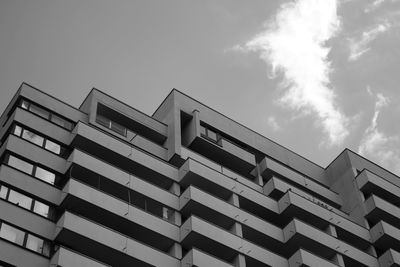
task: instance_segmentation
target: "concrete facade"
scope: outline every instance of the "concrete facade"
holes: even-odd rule
[[[0,266],[36,267],[53,266],[71,267],[148,266],[173,267],[197,267],[319,266],[400,266],[400,178],[346,148],[326,169],[314,163],[230,119],[207,106],[174,89],[159,106],[151,117],[96,89],[92,90],[77,109],[27,84],[23,83],[0,118]]]

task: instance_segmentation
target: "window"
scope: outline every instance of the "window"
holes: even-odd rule
[[[46,149],[47,150],[59,155],[64,156],[65,156],[66,148],[44,137],[26,129],[25,129],[18,125],[15,125],[13,130],[12,133],[28,141]]]
[[[45,149],[54,152],[52,153],[60,154],[61,152],[61,146],[49,140],[46,140],[45,147]]]
[[[8,188],[4,185],[0,185],[0,198],[5,200],[18,206],[31,211],[39,215],[53,220],[54,218],[54,208],[39,201],[31,198],[23,194]]]
[[[218,144],[221,138],[221,136],[217,133],[216,132],[205,127],[201,125],[200,132],[202,137],[206,138],[208,140],[217,144]]]
[[[8,157],[6,157],[6,163],[10,166],[15,168],[30,175],[32,175],[41,180],[45,182],[49,183],[53,185],[56,183],[56,174],[43,168],[36,165],[31,164],[26,161],[16,157],[12,155],[8,155]]]
[[[0,185],[0,198],[5,199],[6,199],[8,191],[8,188],[2,185]]]
[[[35,105],[31,104],[29,108],[29,109],[31,112],[44,118],[47,119],[49,118],[50,114],[49,112]]]
[[[36,167],[35,177],[36,177],[42,180],[51,184],[54,184],[55,180],[55,174],[40,167]]]
[[[31,175],[33,171],[33,165],[22,160],[11,155],[10,155],[7,164],[15,168]]]
[[[50,207],[47,205],[36,200],[34,206],[33,211],[36,213],[40,215],[48,218],[52,217],[50,211]]]
[[[30,102],[26,100],[21,100],[20,105],[21,108],[28,110],[37,115],[58,125],[69,130],[73,130],[73,123],[53,113]]]
[[[23,132],[22,137],[22,138],[27,140],[33,143],[39,145],[37,146],[42,146],[44,142],[44,138],[32,132],[25,129]]]
[[[126,136],[126,131],[127,131],[126,127],[123,126],[101,115],[97,114],[96,118],[96,122],[114,131],[115,132],[124,136]]]
[[[3,223],[1,224],[0,233],[0,237],[7,240],[22,246],[23,245],[25,233],[22,231],[18,229]]]
[[[32,205],[32,199],[17,192],[13,190],[10,190],[8,201],[24,208],[30,210]]]
[[[17,228],[9,225],[3,222],[0,222],[0,238],[7,240],[16,244],[24,247],[30,250],[48,257],[50,256],[50,246],[51,248],[50,242],[31,234]]]

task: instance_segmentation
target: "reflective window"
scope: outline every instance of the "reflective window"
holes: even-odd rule
[[[54,114],[52,114],[51,117],[51,121],[58,125],[71,130],[72,128],[72,123]]]
[[[46,119],[48,119],[50,114],[48,111],[35,105],[31,104],[29,108],[29,109],[31,112],[36,114]]]
[[[97,114],[96,118],[96,122],[118,133],[125,136],[127,131],[126,127],[123,126],[101,115]]]
[[[206,133],[206,128],[204,126],[200,126],[200,131],[201,135],[204,135],[205,137]]]
[[[22,130],[22,128],[20,126],[16,125],[14,129],[13,133],[18,136],[21,136]]]
[[[44,138],[36,134],[25,129],[24,130],[22,135],[22,139],[23,138],[31,142],[40,146],[42,146],[44,141]]]
[[[41,253],[42,251],[43,246],[44,242],[43,240],[37,237],[30,234],[28,234],[28,236],[26,244],[26,248],[27,248],[36,252],[37,252]]]
[[[49,140],[46,140],[45,145],[45,149],[53,152],[57,154],[60,154],[61,150],[61,146]]]
[[[35,177],[36,177],[51,184],[54,184],[55,180],[55,174],[40,167],[36,167]]]
[[[25,233],[22,231],[18,229],[3,223],[1,224],[0,233],[0,237],[12,242],[18,244],[22,246],[23,245]]]
[[[35,201],[34,207],[33,211],[36,213],[45,217],[50,217],[49,210],[50,209],[48,205],[45,204],[38,201]]]
[[[32,174],[33,169],[33,165],[22,160],[11,155],[10,154],[8,161],[8,165],[9,165],[13,167],[29,174]]]
[[[31,209],[32,201],[32,199],[13,190],[10,190],[8,201],[29,210]]]
[[[22,101],[21,102],[21,107],[25,109],[28,109],[29,106],[29,102],[28,102],[24,100]]]
[[[8,190],[8,188],[2,185],[0,185],[0,198],[5,199],[6,199]]]

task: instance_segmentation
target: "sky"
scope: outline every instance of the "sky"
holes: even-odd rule
[[[0,111],[2,112],[22,82],[26,82],[74,106],[78,107],[90,90],[95,87],[150,115],[173,88],[177,89],[310,160],[325,167],[347,147],[400,176],[400,74],[400,0],[283,0],[279,1],[251,0],[244,1],[212,0],[197,1],[177,0],[108,1],[104,0],[0,0]]]

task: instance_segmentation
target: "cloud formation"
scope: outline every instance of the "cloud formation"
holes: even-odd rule
[[[354,61],[358,59],[364,54],[368,51],[370,50],[369,44],[375,40],[379,35],[387,31],[391,28],[391,24],[389,22],[385,21],[382,23],[380,23],[366,31],[365,30],[359,38],[351,38],[347,41],[349,41],[349,48],[350,52],[349,57],[349,61]]]
[[[275,117],[276,116],[268,116],[267,120],[267,124],[271,127],[273,131],[277,131],[281,130],[281,127],[278,123]]]
[[[397,136],[389,136],[384,133],[378,129],[377,121],[382,108],[386,107],[389,103],[389,99],[381,94],[377,94],[377,100],[375,104],[375,111],[370,124],[366,130],[360,142],[358,151],[360,154],[373,160],[384,167],[399,174],[400,174],[400,151],[399,147],[400,141]],[[371,90],[367,89],[370,94],[371,94]]]
[[[341,144],[349,133],[347,129],[348,119],[338,108],[335,102],[336,96],[330,85],[330,80],[329,76],[332,70],[328,56],[330,49],[327,45],[327,41],[334,37],[340,29],[340,20],[337,14],[337,0],[299,0],[283,4],[273,19],[265,24],[265,30],[257,35],[243,46],[233,48],[242,51],[251,51],[258,52],[261,59],[271,66],[273,74],[283,74],[283,80],[281,84],[285,91],[280,101],[291,108],[309,114],[315,114],[317,119],[317,125],[321,127],[326,134],[329,145]]]

